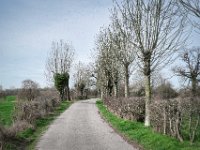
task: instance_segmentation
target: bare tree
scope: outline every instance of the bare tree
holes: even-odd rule
[[[120,12],[122,17],[125,21],[129,30],[133,36],[133,40],[131,42],[136,49],[137,47],[137,58],[138,66],[142,69],[144,77],[145,87],[145,98],[146,96],[145,105],[145,126],[150,126],[150,114],[151,92],[151,76],[152,72],[159,68],[163,67],[172,60],[172,56],[176,50],[180,47],[183,28],[183,20],[177,13],[178,7],[174,4],[172,0],[168,1],[160,0],[124,0],[121,6],[117,3],[117,7]]]
[[[181,53],[180,57],[184,64],[185,65],[174,68],[175,73],[186,81],[188,80],[191,85],[191,89],[192,93],[191,97],[190,94],[186,94],[189,99],[187,101],[187,109],[184,111],[187,112],[187,116],[184,118],[188,125],[190,141],[192,144],[195,139],[199,125],[200,117],[199,111],[200,113],[199,104],[200,104],[199,97],[199,91],[197,90],[198,86],[198,82],[200,82],[200,47],[193,47],[195,48],[187,49]],[[185,119],[186,117],[187,119],[187,120]]]
[[[91,86],[92,86],[91,80],[92,74],[90,72],[89,67],[84,64],[83,63],[79,61],[79,63],[75,65],[75,69],[76,71],[73,76],[74,77],[75,87],[77,91],[77,95],[78,93],[77,97],[82,98],[84,97],[84,90],[85,92],[85,98],[87,98],[88,94],[87,96],[87,91],[90,87]]]
[[[200,18],[200,1],[198,0],[179,0],[180,4],[187,10],[189,11],[189,13],[199,18]]]
[[[184,63],[185,65],[174,68],[175,73],[179,76],[185,79],[185,80],[189,80],[191,83],[192,95],[195,96],[196,96],[197,90],[198,82],[200,82],[200,47],[193,47],[195,48],[187,49],[183,52],[180,55],[181,59]]]
[[[111,33],[110,31],[111,36],[114,46],[114,54],[116,58],[122,66],[124,71],[125,85],[125,97],[128,97],[129,95],[129,83],[130,71],[130,67],[133,62],[135,58],[135,53],[133,45],[131,45],[130,40],[131,42],[131,37],[130,32],[126,29],[125,22],[121,22],[123,21],[119,18],[117,11],[114,11],[113,13],[112,20]]]
[[[179,95],[178,94],[175,89],[174,89],[172,85],[169,81],[166,81],[164,82],[157,87],[155,88],[155,92],[154,92],[156,97],[164,100],[169,99],[175,98]]]
[[[5,90],[4,92],[3,87],[4,86],[0,85],[0,98],[5,98]]]
[[[114,96],[117,96],[118,90],[119,74],[120,68],[119,64],[114,55],[113,50],[113,43],[110,36],[108,29],[103,29],[98,36],[97,42],[96,43],[96,47],[98,55],[96,60],[97,76],[97,83],[101,90],[101,96],[103,99],[103,95],[108,96],[112,96],[113,94],[113,89],[114,91]]]
[[[55,76],[57,73],[57,75],[59,74],[61,75],[68,74],[68,81],[69,79],[69,73],[71,66],[71,64],[73,60],[74,52],[74,48],[70,45],[62,40],[59,41],[61,42],[52,42],[52,48],[51,52],[48,57],[47,59],[46,66],[46,73],[48,78],[52,80]],[[63,87],[64,89],[62,93],[61,98],[67,91],[67,99],[70,100],[69,83],[69,81],[66,86]]]
[[[111,69],[110,64],[111,64],[110,60],[111,62],[110,52],[109,54],[110,46],[108,40],[107,34],[104,29],[103,31],[100,32],[97,38],[98,38],[96,43],[97,49],[98,54],[96,62],[97,70],[98,74],[97,75],[98,83],[100,87],[101,91],[101,98],[103,98],[105,94],[105,96],[111,95],[112,88],[113,86],[111,82],[112,82]]]
[[[18,93],[18,97],[23,99],[27,99],[29,101],[33,101],[35,97],[36,98],[39,94],[39,90],[38,89],[39,85],[35,82],[29,79],[25,80],[22,82],[22,88],[20,92]]]
[[[179,10],[182,10],[182,14],[187,16],[189,17],[187,17],[191,24],[195,27],[199,29],[200,29],[200,25],[199,21],[200,17],[200,1],[198,0],[178,0],[178,3],[181,9]]]

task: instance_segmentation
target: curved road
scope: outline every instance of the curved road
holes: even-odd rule
[[[96,99],[91,99],[89,100],[79,101],[73,104],[63,113],[51,124],[49,128],[46,132],[41,138],[37,145],[37,150],[136,150],[129,144],[125,141],[117,134],[114,131],[107,123],[105,123],[98,113],[98,110],[95,104]]]

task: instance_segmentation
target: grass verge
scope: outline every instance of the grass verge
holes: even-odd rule
[[[0,101],[0,124],[1,124],[8,127],[9,126],[12,124],[12,120],[13,112],[15,104],[15,101],[16,97],[14,96],[6,96],[5,98],[1,98]]]
[[[197,142],[192,145],[191,146],[189,142],[186,142],[180,143],[177,139],[164,135],[155,132],[149,127],[150,128],[144,127],[144,125],[143,124],[135,121],[124,120],[124,119],[118,117],[112,113],[108,111],[101,101],[97,101],[96,104],[102,117],[118,132],[128,139],[129,141],[133,141],[137,143],[143,147],[143,149],[148,150],[200,150],[200,142]]]
[[[30,128],[22,132],[18,133],[17,138],[21,140],[25,141],[25,149],[31,150],[35,149],[36,143],[37,143],[39,138],[42,134],[43,133],[48,129],[48,127],[52,122],[54,120],[72,104],[73,103],[68,101],[64,101],[60,104],[61,105],[57,107],[54,112],[53,112],[49,115],[43,118],[36,120],[36,128],[34,130]]]

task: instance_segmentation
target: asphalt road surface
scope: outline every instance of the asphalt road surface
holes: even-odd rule
[[[95,104],[96,99],[91,99],[89,100],[79,101],[73,104],[63,113],[51,124],[49,128],[40,139],[38,143],[36,148],[39,150],[137,150],[133,146],[129,144],[121,137],[116,133],[114,131],[100,116],[97,108]]]

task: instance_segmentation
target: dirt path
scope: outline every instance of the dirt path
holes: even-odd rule
[[[96,99],[91,99],[89,100],[80,101],[75,103],[67,110],[56,119],[46,132],[41,138],[37,146],[37,149],[42,150],[134,150],[134,148],[122,139],[119,135],[115,133],[111,127],[105,123],[98,113],[98,109],[95,105]]]

